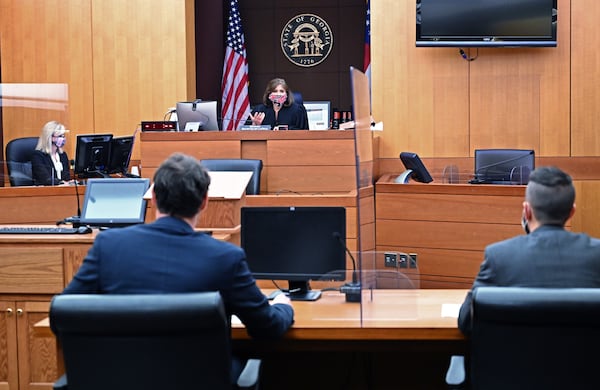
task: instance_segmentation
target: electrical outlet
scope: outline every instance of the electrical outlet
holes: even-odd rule
[[[404,254],[400,254],[399,257],[399,268],[407,268],[408,266],[408,255]]]
[[[410,268],[417,268],[417,253],[409,253],[410,259]]]
[[[384,265],[385,267],[389,267],[396,268],[397,266],[397,254],[395,253],[387,252],[385,253],[384,254]]]

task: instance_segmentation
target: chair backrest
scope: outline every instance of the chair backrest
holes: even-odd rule
[[[600,379],[597,356],[600,349],[600,289],[566,289],[503,287],[478,287],[473,294],[470,368],[473,389],[600,389]]]
[[[222,299],[218,292],[129,295],[98,295],[92,294],[58,295],[53,298],[50,308],[50,325],[62,346],[69,390],[142,389],[231,389],[231,365],[230,332]]]
[[[11,186],[30,186],[34,184],[32,174],[31,156],[35,150],[38,141],[38,137],[24,137],[13,139],[7,143],[5,152],[7,163],[7,169]]]
[[[262,160],[256,159],[205,159],[200,161],[204,167],[210,171],[251,171],[253,174],[246,189],[246,195],[258,195],[260,192],[260,178],[263,165]]]
[[[295,92],[292,92],[294,98],[294,102],[302,106],[303,104],[304,103],[302,94],[299,92],[293,91]]]

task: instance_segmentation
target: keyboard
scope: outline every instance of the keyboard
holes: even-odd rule
[[[0,234],[80,234],[91,233],[91,229],[84,227],[77,228],[73,227],[55,227],[51,226],[45,227],[17,226],[11,226],[9,227],[0,227]]]

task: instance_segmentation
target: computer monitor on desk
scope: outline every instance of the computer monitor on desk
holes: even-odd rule
[[[205,101],[197,100],[192,102],[178,102],[176,105],[176,109],[178,121],[179,131],[218,131],[219,129],[217,118],[217,101]]]
[[[109,164],[111,141],[114,135],[110,134],[92,134],[88,135],[77,135],[76,144],[76,149],[74,173],[78,178],[99,177],[103,177],[107,176],[107,169]]]
[[[477,149],[474,154],[475,170],[474,178],[470,183],[477,184],[527,184],[529,179],[529,175],[535,167],[535,155],[534,150],[520,149]]]
[[[149,179],[145,178],[104,178],[102,179],[91,179],[87,180],[84,202],[80,223],[82,225],[96,226],[109,228],[126,226],[136,224],[144,223],[146,212],[146,202],[144,195],[149,187]]]
[[[241,245],[245,251],[250,270],[256,279],[275,280],[288,280],[289,285],[288,294],[292,300],[317,300],[320,296],[320,291],[310,289],[309,280],[345,280],[346,258],[345,244],[346,236],[346,216],[344,207],[242,207],[241,212]]]
[[[131,155],[132,153],[134,142],[134,136],[126,136],[122,137],[118,137],[112,138],[110,148],[110,158],[107,170],[108,174],[114,173],[123,174],[127,173]]]

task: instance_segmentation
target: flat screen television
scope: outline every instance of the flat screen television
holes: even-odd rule
[[[557,0],[416,0],[416,47],[423,47],[439,46],[446,47],[508,47],[529,46],[552,47],[557,45]]]
[[[150,180],[146,178],[93,178],[87,180],[82,213],[80,220],[80,225],[85,225],[112,228],[144,223],[146,212],[146,200],[144,200],[144,195],[149,188]]]
[[[132,153],[134,142],[134,136],[124,136],[122,137],[115,137],[111,139],[110,148],[110,157],[107,169],[107,173],[111,174],[112,173],[126,174],[128,170],[130,159]]]
[[[286,293],[293,300],[316,300],[322,295],[320,291],[310,289],[309,280],[345,280],[346,258],[345,242],[346,238],[346,213],[344,207],[242,207],[241,212],[241,246],[245,251],[250,270],[256,279],[271,280],[287,280],[289,287]]]
[[[476,149],[474,155],[475,169],[474,174],[474,178],[470,183],[477,184],[527,184],[528,182],[530,173],[535,169],[535,154],[534,150],[522,149]]]
[[[401,152],[399,157],[406,169],[402,174],[398,176],[395,180],[396,183],[402,183],[406,184],[412,179],[419,182],[424,183],[428,183],[434,181],[420,158],[416,153],[406,152]]]
[[[112,134],[94,134],[90,135],[77,135],[76,142],[76,150],[74,172],[77,178],[102,177],[106,176],[110,156],[110,151],[111,141],[113,137]]]
[[[176,105],[176,110],[177,114],[179,131],[218,131],[219,129],[217,118],[217,101],[205,101],[197,100],[192,102],[178,102]]]

